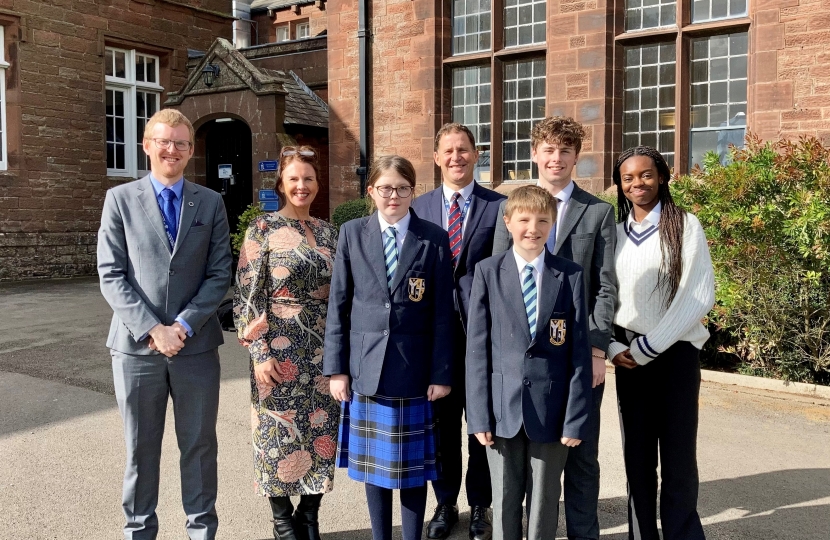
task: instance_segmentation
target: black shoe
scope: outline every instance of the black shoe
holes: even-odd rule
[[[436,508],[435,513],[428,525],[427,530],[427,538],[432,539],[438,539],[442,540],[447,538],[451,533],[454,526],[458,521],[459,513],[457,507],[440,503]]]
[[[290,517],[289,519],[273,519],[274,526],[273,531],[275,540],[299,540],[294,529],[293,521]]]
[[[273,532],[275,540],[299,540],[295,533],[291,512],[294,510],[289,497],[269,497],[269,501],[271,506],[273,517],[272,521],[274,525]]]
[[[469,538],[472,540],[491,540],[492,536],[492,524],[487,511],[487,507],[477,506],[473,506],[471,509],[469,533]]]

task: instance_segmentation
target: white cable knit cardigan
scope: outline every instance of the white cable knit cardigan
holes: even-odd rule
[[[709,333],[700,320],[711,310],[714,303],[714,274],[706,237],[700,222],[694,215],[686,213],[682,251],[682,275],[677,293],[668,308],[665,307],[665,292],[656,288],[661,259],[659,232],[655,226],[633,227],[631,216],[626,222],[617,224],[617,242],[615,256],[615,266],[619,285],[615,324],[641,335],[630,344],[631,355],[640,366],[647,364],[678,341],[688,341],[700,350],[709,337]],[[612,340],[607,351],[610,359],[629,348],[625,344]]]

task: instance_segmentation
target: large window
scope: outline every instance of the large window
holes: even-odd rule
[[[7,151],[7,138],[6,115],[6,97],[5,93],[6,83],[6,70],[9,66],[4,57],[4,28],[0,25],[0,170],[7,170],[8,166]]]
[[[452,51],[444,61],[450,94],[452,120],[467,125],[475,135],[480,156],[475,175],[477,181],[497,185],[505,181],[528,182],[536,177],[535,165],[531,161],[530,131],[535,124],[546,116],[547,0],[452,0]]]
[[[746,131],[747,89],[748,29],[750,22],[746,17],[746,0],[618,0],[618,7],[624,3],[626,16],[626,32],[616,37],[618,58],[622,57],[623,96],[620,140],[622,150],[639,144],[656,147],[679,173],[702,164],[706,152],[715,151],[723,163],[728,159],[730,145],[743,146]],[[638,30],[651,29],[645,36]]]
[[[159,84],[159,58],[131,50],[112,48],[107,47],[105,55],[106,96],[106,152],[108,175],[138,177],[149,172],[149,163],[142,147],[144,129],[147,121],[159,108],[160,95],[163,89]]]
[[[504,63],[503,120],[503,179],[508,180],[530,180],[537,177],[536,165],[531,160],[531,150],[530,133],[533,125],[545,117],[545,59],[541,58]]]
[[[454,122],[465,124],[474,134],[480,155],[475,171],[475,177],[477,181],[487,183],[491,182],[490,159],[491,121],[491,69],[488,65],[457,68],[452,70],[453,86],[453,110],[452,117]]]

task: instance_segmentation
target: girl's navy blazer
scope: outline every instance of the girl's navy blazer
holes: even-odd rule
[[[387,284],[383,244],[377,212],[368,217],[352,220],[341,227],[332,278],[326,327],[323,367],[323,375],[350,374],[352,390],[366,396],[380,395],[388,397],[417,397],[426,395],[429,384],[452,385],[453,324],[453,283],[451,253],[447,234],[442,228],[418,218],[414,211],[410,210],[411,220],[399,256],[391,296]]]

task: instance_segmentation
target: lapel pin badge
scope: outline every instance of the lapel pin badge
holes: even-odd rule
[[[192,201],[188,203],[188,206],[193,207],[194,205],[194,204]]]

